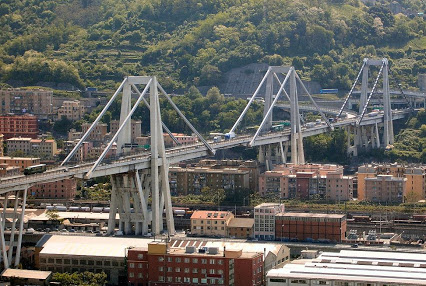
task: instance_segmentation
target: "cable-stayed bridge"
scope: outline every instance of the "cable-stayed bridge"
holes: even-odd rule
[[[163,210],[165,214],[168,234],[175,234],[168,175],[169,164],[212,155],[218,150],[231,148],[236,146],[259,147],[259,161],[265,163],[267,170],[272,168],[272,157],[277,157],[280,162],[304,163],[303,138],[327,132],[336,128],[345,128],[349,134],[354,134],[354,142],[348,141],[348,152],[355,156],[358,148],[379,148],[393,144],[393,128],[392,121],[405,117],[413,108],[391,111],[388,72],[388,63],[386,59],[378,60],[365,59],[357,78],[340,109],[321,109],[309,93],[293,67],[270,67],[245,108],[229,132],[225,135],[226,140],[219,142],[208,141],[203,138],[174,103],[154,77],[148,76],[132,76],[126,77],[94,122],[60,166],[39,174],[2,178],[0,182],[0,192],[4,197],[2,223],[0,230],[1,255],[5,268],[11,267],[13,261],[12,253],[16,246],[15,267],[19,264],[23,227],[23,220],[28,188],[34,184],[50,182],[72,177],[86,179],[110,175],[112,188],[108,234],[114,233],[116,213],[120,216],[119,229],[126,234],[144,235],[150,232],[157,234],[163,231]],[[120,127],[96,162],[70,163],[73,157],[119,94],[122,95]],[[173,139],[173,134],[162,121],[159,100],[160,95],[164,96],[184,122],[198,136],[200,144],[182,145],[167,149],[164,145],[163,132],[167,132]],[[143,102],[150,111],[150,123],[151,150],[129,155],[125,154],[130,151],[127,143],[131,142],[131,118],[137,107]],[[264,84],[266,87],[263,119],[255,134],[240,134],[244,129],[239,125]],[[290,126],[278,131],[272,131],[272,114],[274,107],[288,108],[290,112]],[[4,235],[5,217],[5,208],[8,204],[8,200],[14,200],[13,224],[8,252]],[[362,76],[359,114],[349,111],[344,108]],[[373,96],[376,96],[378,83],[382,76],[383,87],[382,97],[383,111],[368,112],[367,108]],[[319,113],[322,119],[318,124],[302,124],[299,111],[306,108]],[[307,107],[299,105],[297,89],[301,87],[309,97],[313,106]],[[370,91],[368,86],[369,66],[381,67]],[[114,143],[117,143],[118,156],[113,158],[105,158]],[[331,121],[324,113],[334,114],[339,119]],[[132,93],[139,97],[132,106]],[[274,84],[279,87],[278,92],[274,95]],[[15,226],[18,226],[16,242]],[[285,105],[281,102],[286,100],[289,104]],[[18,207],[22,209],[18,216]]]

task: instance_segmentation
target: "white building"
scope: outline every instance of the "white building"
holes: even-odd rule
[[[426,285],[426,253],[413,253],[389,252],[367,251],[355,251],[343,250],[338,253],[332,252],[325,252],[315,259],[305,259],[295,260],[293,263],[287,264],[282,268],[270,270],[266,276],[267,286],[307,285],[354,286],[385,286]]]
[[[254,237],[258,239],[265,240],[275,240],[275,215],[281,212],[284,212],[284,204],[270,203],[262,203],[254,208],[254,217],[255,221],[254,226]]]

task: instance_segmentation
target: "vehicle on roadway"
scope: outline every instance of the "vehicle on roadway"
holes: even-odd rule
[[[42,173],[46,171],[47,169],[46,164],[40,164],[36,165],[30,166],[24,169],[24,175],[29,175],[38,173]]]

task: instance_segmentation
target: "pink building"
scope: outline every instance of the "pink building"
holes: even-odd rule
[[[343,201],[352,199],[353,195],[353,177],[347,176],[343,176],[343,167],[336,165],[307,164],[301,165],[286,164],[278,166],[272,171],[268,171],[259,176],[259,194],[262,196],[277,196],[281,198],[319,199],[335,201]]]

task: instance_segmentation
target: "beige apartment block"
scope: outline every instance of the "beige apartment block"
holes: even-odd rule
[[[254,237],[263,240],[275,240],[275,216],[279,213],[284,212],[284,204],[270,203],[262,203],[254,208],[254,220],[255,218],[254,227]]]
[[[58,110],[58,117],[59,121],[62,117],[65,117],[70,120],[74,121],[82,119],[86,111],[86,109],[84,105],[81,101],[77,100],[72,100],[74,101],[64,101],[61,106]]]
[[[131,138],[132,142],[127,142],[129,143],[136,142],[136,138],[139,137],[141,137],[142,132],[141,127],[142,122],[139,120],[131,120]],[[113,135],[118,131],[119,127],[119,121],[117,120],[111,120],[110,123],[110,131],[111,135]]]
[[[27,113],[36,115],[40,118],[46,119],[45,118],[52,114],[52,101],[53,91],[39,90],[32,90],[10,89],[4,89],[0,91],[0,114],[6,114],[10,113],[19,114],[23,114]]]
[[[227,211],[201,211],[197,210],[192,214],[191,219],[191,235],[211,236],[226,237],[228,233],[228,225],[231,220],[235,217],[231,212]]]

